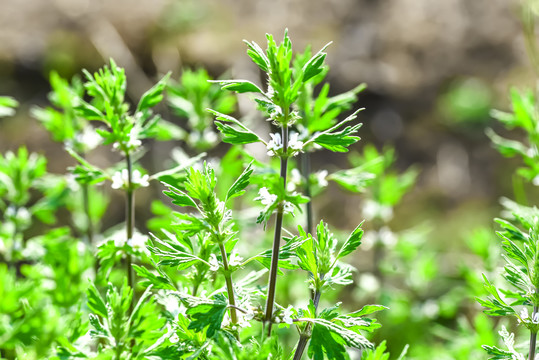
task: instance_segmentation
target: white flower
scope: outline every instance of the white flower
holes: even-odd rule
[[[266,187],[262,187],[259,191],[259,196],[253,200],[260,200],[262,204],[268,206],[273,204],[277,199],[277,195],[269,193],[268,189]]]
[[[285,309],[284,310],[282,316],[282,322],[283,322],[292,326],[293,322],[292,316],[294,315],[293,311],[293,307],[290,305]]]
[[[173,333],[171,337],[169,339],[170,342],[174,344],[179,342],[179,338],[177,334],[178,333]]]
[[[285,201],[283,207],[283,211],[286,213],[292,213],[293,215],[294,210],[294,206],[291,202]]]
[[[528,311],[526,307],[525,307],[521,310],[520,314],[520,318],[519,321],[520,323],[520,319],[525,320],[529,317],[529,315]]]
[[[146,243],[148,239],[148,237],[138,232],[135,232],[132,238],[127,240],[127,245],[131,247],[135,250],[138,251],[145,250],[146,248]]]
[[[215,271],[219,270],[219,264],[217,259],[215,255],[213,254],[211,254],[209,259],[210,269],[211,271]]]
[[[528,320],[535,324],[539,324],[539,312],[534,314],[532,319],[531,320],[528,311],[529,310],[525,307],[524,307],[521,312],[519,317],[524,321]],[[519,320],[520,323],[520,318]]]
[[[87,150],[91,150],[95,148],[101,143],[102,139],[102,137],[90,126],[88,126],[83,128],[82,132],[76,135],[76,142],[81,143],[79,144],[84,144],[84,146]]]
[[[391,206],[383,205],[373,200],[367,200],[364,205],[362,210],[363,216],[368,221],[378,217],[387,222],[393,217],[393,210]]]
[[[368,293],[376,293],[380,287],[380,285],[379,281],[377,277],[370,273],[365,273],[360,276],[359,283],[360,288],[364,291]]]
[[[80,190],[80,186],[76,179],[75,175],[71,173],[70,173],[66,175],[66,181],[68,188],[75,192],[79,190]]]
[[[319,185],[319,186],[324,187],[328,186],[328,182],[326,178],[328,175],[328,171],[326,170],[322,170],[316,173],[316,179]]]
[[[300,172],[297,168],[293,168],[290,173],[290,178],[288,182],[287,183],[287,190],[291,192],[295,190],[296,190],[297,186],[301,185],[302,181],[302,177]]]
[[[119,189],[121,188],[127,183],[128,179],[128,173],[127,169],[123,169],[122,171],[118,171],[114,173],[111,179],[112,183],[111,187],[114,189]]]
[[[282,144],[281,135],[278,133],[272,133],[271,135],[270,133],[271,140],[268,142],[267,147],[267,155],[270,156],[276,155],[278,154],[278,150],[282,149],[283,145]]]
[[[130,148],[135,148],[139,147],[142,143],[141,140],[138,139],[139,132],[137,128],[133,127],[130,131],[129,135],[129,139],[126,145]]]
[[[124,169],[115,173],[114,173],[111,179],[112,183],[111,187],[114,189],[127,188],[128,186],[128,169]],[[146,174],[142,175],[139,170],[133,170],[131,180],[132,185],[136,185],[136,187],[145,187],[149,186],[149,176]]]
[[[271,139],[267,145],[267,152],[268,156],[279,155],[279,151],[283,148],[282,137],[281,139],[281,134],[277,133],[270,134]],[[289,137],[288,144],[288,150],[290,155],[295,155],[302,150],[303,146],[303,142],[299,140],[299,134],[296,132],[291,132]]]
[[[149,175],[145,174],[146,175],[142,175],[139,170],[134,170],[132,174],[132,183],[135,184],[136,184],[142,187],[148,187],[149,185]]]
[[[38,259],[42,258],[45,254],[46,252],[45,248],[41,245],[37,243],[33,242],[28,242],[26,246],[22,251],[22,255],[26,258],[34,259]]]
[[[136,148],[141,146],[142,142],[138,138],[139,133],[139,129],[135,127],[134,127],[130,130],[129,135],[129,139],[126,144],[125,142],[125,147],[129,149],[136,149]],[[113,145],[113,149],[117,150],[121,147],[119,142],[115,142]]]
[[[439,306],[436,301],[432,300],[433,299],[429,299],[423,303],[421,310],[424,316],[428,318],[433,318],[438,315],[440,310]]]
[[[303,146],[303,142],[299,140],[299,134],[296,132],[291,132],[289,140],[288,147],[295,151],[291,154],[294,155],[295,155],[302,150]]]
[[[383,226],[378,232],[378,236],[380,240],[385,246],[389,247],[393,247],[397,242],[397,237],[387,226]]]
[[[238,266],[242,264],[243,260],[243,258],[239,255],[237,253],[233,252],[230,256],[229,263],[230,266]]]
[[[118,248],[122,248],[125,244],[126,242],[124,238],[120,236],[114,238],[114,245]]]
[[[221,323],[221,328],[225,328],[229,326],[231,322],[228,313],[228,311],[223,318],[223,321]]]
[[[539,175],[538,175],[534,177],[532,181],[533,185],[538,186],[539,186]]]
[[[372,230],[370,231],[368,230],[364,232],[361,245],[363,250],[367,251],[371,249],[376,242],[377,240],[378,234],[376,230]]]
[[[245,316],[240,316],[240,318],[237,324],[238,326],[238,327],[242,328],[251,327],[250,321],[248,321],[252,319],[252,317],[247,319],[248,314],[243,315]]]
[[[254,307],[251,306],[247,309],[247,313],[244,314],[243,319],[243,320],[248,321],[252,320],[253,319],[255,315],[255,311],[258,310]]]

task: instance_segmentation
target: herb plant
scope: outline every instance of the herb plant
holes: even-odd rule
[[[44,201],[35,203],[35,216],[51,224],[58,206],[66,206],[73,212],[74,234],[67,227],[55,228],[40,240],[49,252],[44,261],[54,270],[56,288],[69,286],[69,281],[78,282],[92,268],[91,252],[96,252],[95,279],[86,288],[87,305],[79,307],[84,285],[72,297],[55,294],[53,300],[65,308],[56,317],[70,326],[71,331],[52,335],[49,343],[56,346],[55,358],[144,359],[248,359],[348,359],[352,347],[371,359],[386,359],[384,344],[377,348],[365,337],[381,325],[369,316],[386,308],[380,305],[366,305],[354,312],[344,311],[339,303],[326,307],[333,289],[351,284],[355,268],[343,261],[360,246],[363,233],[361,224],[341,240],[322,219],[314,226],[314,212],[308,207],[306,218],[290,216],[302,211],[327,175],[310,174],[308,153],[321,149],[344,153],[358,140],[357,110],[340,122],[337,117],[351,108],[362,86],[340,96],[328,97],[328,84],[316,98],[314,87],[322,82],[327,72],[325,48],[312,55],[309,50],[295,57],[286,31],[281,44],[268,34],[266,51],[254,42],[247,42],[249,56],[264,74],[268,83],[261,87],[247,80],[217,80],[212,84],[204,71],[184,72],[179,84],[169,85],[167,75],[144,94],[133,109],[126,97],[127,81],[124,70],[113,62],[94,73],[84,71],[84,80],[67,81],[52,73],[51,107],[33,109],[33,113],[79,164],[69,169],[80,188],[57,176],[58,187],[49,186]],[[168,140],[180,138],[194,151],[210,150],[217,143],[210,123],[213,117],[224,142],[234,145],[220,162],[199,161],[203,154],[176,157],[176,166],[150,176],[139,161],[144,155],[143,142],[147,139]],[[153,205],[158,214],[148,225],[154,231],[149,242],[135,224],[135,191],[148,186],[151,180],[160,180],[165,187],[164,193],[178,209]],[[263,135],[246,122],[231,116],[235,99],[230,93],[216,91],[216,83],[229,92],[250,93],[261,114],[275,130]],[[95,186],[107,181],[124,193],[126,215],[122,230],[100,228],[99,221],[105,215],[108,191],[98,191]],[[277,288],[279,275],[301,273],[312,296],[296,303],[280,297]],[[152,110],[163,98],[168,85],[168,102],[177,114],[188,119],[189,135],[164,120]],[[44,161],[21,150],[18,157],[8,153],[8,160],[32,173],[31,179],[44,175]],[[92,162],[93,150],[107,145],[119,162],[106,169]],[[65,262],[60,255],[82,246],[84,255],[78,267]],[[338,184],[358,182],[363,187],[362,174],[335,173]],[[258,144],[269,157],[268,163],[251,155],[245,144]],[[289,182],[292,171],[301,154],[304,180]],[[2,206],[17,202],[17,215],[27,199],[12,200],[12,192],[2,192],[8,199]],[[237,204],[260,212],[256,219],[243,216]],[[265,233],[272,237],[270,249],[263,249]],[[222,168],[235,169],[236,176],[223,174]],[[290,340],[297,330],[299,337],[295,346]],[[248,244],[255,233],[261,243]],[[18,192],[24,197],[28,187]],[[123,270],[116,269],[123,262]]]
[[[538,248],[537,221],[539,213],[536,207],[530,207],[518,204],[505,198],[503,203],[510,217],[508,220],[502,219],[495,220],[503,229],[497,233],[502,242],[503,256],[506,263],[504,267],[503,276],[510,287],[499,287],[484,276],[485,288],[490,294],[489,299],[478,299],[479,303],[486,308],[485,313],[494,316],[508,316],[514,318],[530,332],[527,354],[515,344],[515,335],[510,333],[504,326],[499,333],[505,344],[505,350],[492,346],[484,346],[488,353],[497,359],[535,359],[536,349],[539,300],[538,296],[539,280],[537,276],[539,268],[538,255]],[[513,112],[509,113],[494,110],[493,115],[508,128],[522,128],[527,135],[527,141],[510,140],[501,137],[491,130],[487,133],[498,150],[505,156],[520,156],[523,160],[525,166],[517,170],[517,174],[535,184],[538,174],[536,149],[538,145],[536,130],[538,122],[535,97],[532,92],[521,93],[512,89],[511,96]]]

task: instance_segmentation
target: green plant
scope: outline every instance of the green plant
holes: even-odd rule
[[[313,91],[327,73],[325,47],[311,57],[309,50],[295,58],[287,32],[279,45],[269,34],[265,52],[255,42],[247,42],[249,56],[267,77],[266,91],[248,80],[216,80],[224,90],[252,94],[261,113],[277,130],[261,136],[244,122],[230,116],[235,99],[231,95],[216,91],[205,72],[185,72],[180,83],[169,87],[171,107],[188,121],[190,136],[159,117],[151,110],[162,100],[167,86],[168,74],[143,95],[132,110],[126,97],[127,81],[124,70],[112,62],[94,74],[84,71],[85,79],[69,82],[52,73],[51,107],[33,109],[33,113],[78,163],[69,171],[82,188],[82,197],[73,198],[67,181],[57,176],[58,186],[47,183],[44,202],[36,202],[35,216],[52,223],[54,211],[63,204],[84,219],[73,231],[81,238],[76,240],[67,227],[56,228],[30,242],[41,244],[48,251],[41,261],[49,267],[47,275],[60,292],[45,296],[39,288],[32,289],[32,303],[57,309],[53,324],[63,321],[70,331],[52,332],[38,356],[50,355],[50,347],[57,347],[53,358],[144,359],[223,359],[301,359],[304,355],[316,359],[350,359],[349,348],[359,349],[368,359],[388,358],[383,344],[378,348],[366,337],[381,325],[369,316],[386,308],[380,305],[366,305],[356,311],[346,311],[338,302],[326,307],[321,299],[332,302],[334,289],[352,284],[354,268],[344,260],[359,247],[364,232],[360,224],[345,238],[333,233],[323,219],[315,228],[312,210],[307,211],[307,230],[291,216],[308,202],[320,184],[311,181],[310,170],[304,171],[306,195],[298,192],[288,183],[295,156],[322,148],[341,153],[360,140],[356,134],[361,124],[353,124],[357,111],[338,122],[337,117],[350,108],[362,86],[339,97],[327,97],[328,85],[316,99]],[[150,175],[141,166],[144,139],[168,140],[180,137],[195,151],[208,150],[217,143],[208,131],[212,117],[225,142],[234,145],[220,163],[200,162],[203,153],[191,158],[178,154],[172,168]],[[158,215],[148,225],[156,231],[150,245],[135,225],[135,192],[153,180],[160,180],[166,188],[165,195],[181,210],[175,211],[155,202],[154,209]],[[30,180],[20,188],[21,199],[11,199],[12,193],[0,190],[0,195],[21,207],[29,201],[23,196],[45,172],[43,159],[30,157],[22,149],[18,157],[9,154],[5,174],[16,168]],[[98,224],[105,211],[107,191],[95,192],[95,186],[108,180],[125,194],[125,224],[102,231]],[[277,292],[278,278],[285,274],[305,279],[312,298],[291,304]],[[94,147],[110,145],[119,162],[106,169],[91,162]],[[92,265],[92,246],[96,246],[99,266],[94,283],[70,288],[70,282],[79,283]],[[243,144],[261,144],[271,160],[266,163],[251,156]],[[29,289],[44,280],[35,266],[23,271]],[[237,204],[257,210],[257,219],[242,216]],[[28,342],[21,338],[9,344],[11,358],[18,356],[17,347]],[[338,176],[340,183],[359,175],[342,173]],[[6,284],[15,284],[14,273],[6,271]],[[264,249],[265,233],[271,237],[271,249]],[[296,346],[290,340],[292,330],[300,334]],[[90,143],[87,134],[97,134],[102,140]],[[248,246],[254,234],[263,242]],[[79,306],[86,287],[87,306]],[[12,286],[10,290],[14,297],[23,296]],[[84,260],[75,264],[71,260],[78,255]],[[215,108],[205,114],[206,105]],[[228,174],[216,172],[226,167]],[[75,251],[83,246],[82,256]],[[274,217],[274,229],[268,224]],[[123,270],[115,269],[123,261]]]
[[[489,299],[478,299],[479,303],[486,308],[485,313],[494,316],[508,316],[514,318],[530,332],[527,355],[528,359],[535,360],[538,325],[539,287],[538,225],[537,221],[539,213],[535,206],[531,207],[520,205],[505,198],[502,202],[508,214],[509,219],[496,219],[502,230],[497,233],[501,240],[505,263],[503,275],[510,288],[499,287],[493,282],[484,277],[485,287],[490,294]],[[539,144],[539,137],[537,131],[538,118],[536,96],[532,91],[520,92],[513,88],[511,92],[512,113],[493,110],[492,115],[500,121],[507,129],[521,128],[527,136],[525,141],[507,139],[497,135],[494,131],[489,129],[487,133],[494,145],[503,156],[517,156],[521,157],[525,165],[517,170],[517,174],[537,186],[537,180],[539,173],[537,148]],[[525,359],[526,353],[515,342],[515,335],[506,330],[503,326],[499,333],[505,343],[506,349],[501,349],[494,346],[484,346],[488,353],[497,359]],[[525,195],[519,191],[517,195],[520,201],[525,201]]]

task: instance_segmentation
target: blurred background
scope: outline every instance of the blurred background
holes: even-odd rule
[[[484,270],[485,250],[495,243],[492,218],[500,214],[500,196],[513,197],[515,183],[512,174],[519,161],[503,158],[492,146],[484,131],[490,127],[503,135],[505,130],[488,115],[492,108],[509,110],[509,87],[535,87],[535,75],[528,60],[517,1],[495,0],[384,0],[277,0],[273,1],[253,0],[119,0],[115,1],[79,0],[3,0],[0,15],[0,95],[14,96],[22,105],[15,117],[0,119],[0,151],[14,150],[22,144],[49,157],[49,171],[63,174],[73,161],[28,112],[32,105],[46,106],[50,71],[54,70],[67,79],[81,73],[81,69],[96,70],[113,58],[127,73],[129,95],[136,99],[168,70],[176,80],[183,69],[205,67],[213,77],[245,78],[259,83],[257,69],[246,55],[245,39],[265,45],[265,33],[272,33],[279,40],[287,27],[295,49],[300,50],[310,43],[315,52],[331,40],[327,58],[332,95],[349,90],[365,81],[369,88],[360,94],[356,107],[366,107],[358,119],[365,124],[360,130],[361,142],[353,149],[360,152],[368,142],[380,149],[388,145],[395,146],[395,170],[401,172],[413,166],[418,170],[417,181],[387,221],[392,233],[415,236],[402,251],[401,260],[423,251],[426,257],[417,267],[393,265],[387,274],[409,271],[424,277],[420,285],[412,283],[401,300],[391,300],[394,304],[378,336],[397,350],[421,333],[427,323],[443,326],[428,335],[443,345],[450,331],[460,328],[461,313],[472,326],[478,326],[474,316],[480,310],[473,300],[473,295],[454,295],[453,290],[464,287]],[[353,228],[364,216],[359,199],[331,187],[326,196],[315,207],[316,215],[342,228]],[[359,290],[346,294],[345,302],[363,302],[375,299],[367,291],[380,282],[378,271],[359,255],[354,264],[368,276],[358,275]],[[320,153],[314,160],[314,168],[341,168],[347,166],[346,157],[339,154]],[[529,185],[523,185],[532,205],[539,192]],[[250,105],[239,97],[239,113],[251,113]],[[164,116],[173,121],[174,116],[163,109]]]

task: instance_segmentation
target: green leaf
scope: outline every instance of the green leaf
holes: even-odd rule
[[[104,171],[94,166],[70,148],[66,147],[66,151],[81,164],[75,167],[70,169],[74,175],[77,181],[83,184],[96,184],[108,178]]]
[[[354,317],[359,317],[371,314],[380,311],[389,309],[388,307],[381,305],[366,305],[361,308],[361,309],[351,313],[347,314],[347,316]]]
[[[192,299],[186,304],[189,308],[186,312],[191,318],[191,322],[188,327],[188,329],[192,329],[198,332],[203,331],[207,326],[206,335],[208,337],[212,337],[220,330],[223,319],[227,309],[228,303],[224,295],[220,294],[217,294],[214,300],[204,299],[200,299],[196,305],[190,307],[189,304],[193,304]]]
[[[296,249],[296,254],[298,258],[298,264],[302,270],[311,272],[313,275],[318,276],[318,265],[316,253],[314,246],[314,241],[311,235],[308,234],[307,238],[300,247]]]
[[[487,136],[490,138],[494,145],[503,156],[510,157],[514,156],[518,154],[524,157],[527,157],[527,148],[525,145],[518,141],[506,139],[496,134],[492,129],[488,128],[486,131]]]
[[[90,325],[95,329],[91,329],[89,333],[92,338],[97,339],[101,338],[106,339],[108,338],[110,334],[108,330],[101,322],[99,318],[99,317],[94,314],[89,314],[89,319]]]
[[[246,92],[264,93],[261,89],[253,83],[247,80],[215,80],[211,82],[219,83],[223,89],[234,91],[238,93],[248,93]]]
[[[485,289],[493,296],[491,298],[484,300],[479,298],[475,298],[480,304],[486,308],[484,311],[486,314],[494,316],[502,316],[511,315],[515,314],[515,310],[510,306],[501,298],[497,288],[483,275]]]
[[[249,185],[250,181],[250,177],[254,170],[253,170],[252,166],[252,162],[251,162],[229,189],[227,193],[225,201],[227,201],[235,197],[243,195],[245,192],[245,188]]]
[[[361,227],[364,223],[362,221],[350,235],[345,242],[341,248],[336,258],[339,259],[355,251],[357,247],[361,244],[361,241],[364,231]]]
[[[347,147],[355,143],[361,139],[357,136],[351,136],[350,134],[356,133],[362,124],[358,124],[354,126],[349,126],[342,130],[338,132],[332,133],[323,133],[317,136],[314,142],[319,145],[331,151],[338,152],[346,152],[348,151]]]
[[[218,129],[224,136],[223,141],[224,142],[232,144],[247,144],[256,142],[260,141],[259,137],[255,134],[249,131],[244,131],[236,129],[231,126],[218,121],[215,122]]]
[[[147,279],[139,282],[145,287],[152,286],[156,289],[176,290],[176,289],[168,278],[164,276],[155,274],[145,267],[132,264],[133,268],[139,277]]]
[[[106,116],[98,109],[92,105],[86,102],[82,101],[79,106],[78,105],[75,109],[79,116],[88,120],[93,120],[106,122]]]
[[[356,133],[362,124],[358,124],[353,126],[348,126],[340,131],[335,131],[341,126],[353,120],[357,117],[357,113],[364,109],[359,109],[338,124],[327,130],[316,134],[304,144],[304,149],[308,144],[313,142],[332,151],[339,152],[346,152],[348,151],[347,147],[352,144],[360,140],[360,138],[356,136],[352,136],[351,134]]]
[[[313,330],[308,352],[309,356],[313,357],[314,360],[324,360],[325,356],[329,359],[345,359],[346,351],[345,345],[362,350],[371,349],[375,346],[363,336],[354,331],[345,328],[327,320],[318,318],[310,320],[315,323]]]
[[[506,360],[504,359],[510,360],[514,359],[513,355],[511,352],[500,349],[494,346],[482,345],[482,348],[490,355],[494,355],[488,359],[491,360]]]
[[[269,61],[264,52],[257,43],[244,40],[244,42],[248,45],[249,49],[247,51],[248,56],[253,60],[253,61],[262,71],[267,72],[269,68]]]
[[[512,105],[516,120],[514,124],[523,128],[528,132],[533,132],[535,129],[535,125],[536,121],[534,121],[535,113],[535,101],[533,93],[530,90],[523,94],[519,93],[514,87],[511,91],[511,95]]]
[[[163,92],[166,87],[171,74],[171,72],[169,72],[157,83],[143,94],[138,104],[137,108],[137,112],[143,111],[156,105],[162,101],[163,97]]]
[[[193,265],[198,262],[204,262],[203,260],[196,256],[192,254],[182,251],[182,244],[175,244],[172,242],[168,242],[161,240],[154,236],[152,236],[154,242],[155,242],[162,247],[152,246],[148,246],[149,251],[156,255],[160,258],[158,265],[175,267],[179,270],[185,270]]]
[[[303,76],[303,83],[322,72],[325,58],[326,56],[325,50],[331,43],[331,42],[327,44],[318,52],[304,65],[303,70],[304,75]]]
[[[171,185],[169,185],[163,182],[163,184],[170,190],[168,191],[163,191],[163,193],[167,196],[172,199],[172,203],[175,205],[183,207],[185,206],[189,206],[197,208],[197,205],[195,201],[188,195],[184,192],[177,188]]]
[[[347,352],[345,346],[345,341],[340,336],[336,335],[326,327],[321,325],[315,324],[311,337],[307,355],[315,360],[323,360],[326,358],[329,360],[338,359],[347,359]]]
[[[294,269],[298,267],[292,263],[297,248],[301,246],[305,240],[298,237],[293,237],[295,238],[288,239],[285,245],[281,246],[279,250],[279,255],[278,274],[282,275],[284,273],[280,270],[281,268],[288,269]],[[246,264],[253,260],[257,261],[261,264],[268,269],[270,269],[272,253],[271,248],[261,253],[248,259],[243,263]]]
[[[107,307],[101,296],[98,291],[94,283],[90,283],[87,291],[88,301],[88,306],[92,312],[104,318],[108,317],[107,316]]]
[[[2,117],[13,116],[15,113],[15,109],[19,104],[14,98],[5,96],[0,96],[0,118]]]

